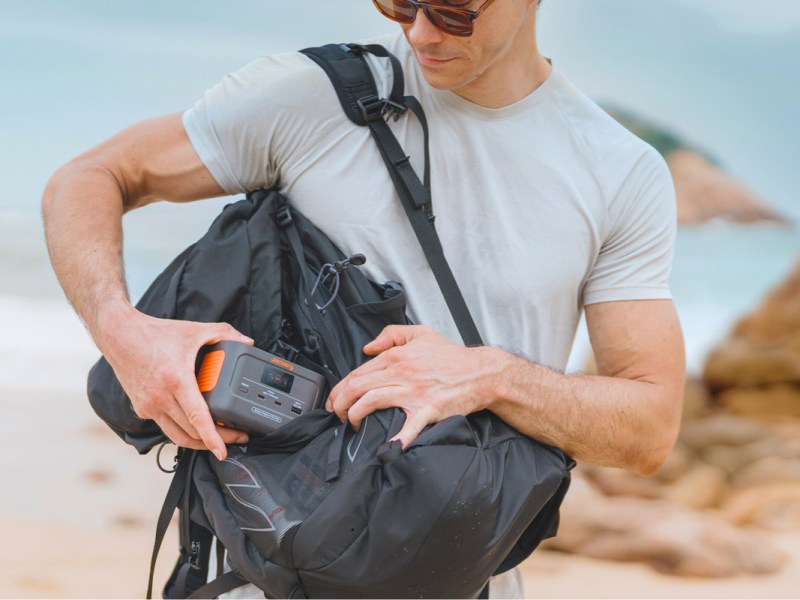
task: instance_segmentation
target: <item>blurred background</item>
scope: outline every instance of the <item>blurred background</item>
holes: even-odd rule
[[[665,155],[675,178],[681,223],[671,284],[687,341],[687,411],[681,439],[665,469],[649,480],[613,470],[580,468],[559,538],[525,563],[529,597],[796,597],[800,574],[800,227],[800,4],[794,0],[659,0],[546,0],[539,13],[540,48],[575,84]],[[85,374],[98,353],[67,304],[49,267],[39,212],[40,196],[50,174],[67,160],[138,120],[186,109],[223,76],[259,56],[332,41],[351,41],[395,30],[366,0],[213,1],[0,0],[0,177],[0,351],[0,400],[10,415],[0,421],[0,529],[0,597],[134,597],[142,595],[153,525],[167,482],[150,457],[138,457],[98,423],[84,397]],[[160,205],[126,217],[126,266],[134,298],[178,251],[201,235],[226,198],[187,206]],[[579,330],[571,363],[573,370],[591,369],[585,330]]]

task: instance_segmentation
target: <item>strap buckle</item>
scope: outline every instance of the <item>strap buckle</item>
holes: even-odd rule
[[[275,219],[279,227],[284,228],[288,227],[293,221],[293,219],[288,203],[283,203],[275,209]]]
[[[383,102],[382,115],[388,115],[392,117],[396,121],[404,114],[407,109],[405,105],[395,102],[389,99],[383,99],[382,102]]]
[[[384,111],[384,101],[374,95],[370,95],[359,99],[356,101],[362,116],[365,122],[370,122],[382,118]]]
[[[192,541],[191,544],[191,550],[188,562],[191,568],[196,569],[200,569],[200,560],[201,546],[200,542]]]
[[[393,116],[395,121],[406,111],[406,106],[388,99],[381,99],[374,95],[370,95],[359,99],[356,101],[364,121],[369,122],[382,118],[387,115]]]

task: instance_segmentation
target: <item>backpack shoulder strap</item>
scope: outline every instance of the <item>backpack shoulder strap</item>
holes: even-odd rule
[[[417,237],[422,247],[465,345],[482,345],[482,340],[453,274],[445,258],[442,246],[435,229],[430,192],[429,138],[427,123],[421,106],[416,98],[404,95],[404,84],[402,68],[398,59],[380,45],[330,44],[321,47],[305,49],[301,51],[319,65],[329,77],[345,113],[355,124],[369,127]],[[384,119],[392,114],[397,118],[407,109],[411,109],[419,120],[424,132],[425,171],[423,184],[411,166],[409,159]],[[364,57],[366,53],[389,59],[392,65],[393,83],[389,98],[380,98],[374,78]]]
[[[314,61],[325,71],[332,83],[345,113],[351,121],[360,126],[364,126],[377,116],[383,116],[388,109],[398,110],[401,114],[405,109],[403,105],[404,91],[404,83],[401,66],[397,58],[380,45],[336,44],[328,44],[323,46],[304,49],[300,51]],[[380,99],[376,83],[371,71],[363,59],[363,52],[369,52],[379,57],[388,58],[391,62],[394,76],[392,90],[388,99]]]

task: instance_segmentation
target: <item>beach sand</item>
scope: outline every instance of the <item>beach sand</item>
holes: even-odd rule
[[[53,299],[23,299],[0,296],[0,314],[12,316],[4,326],[10,333],[0,343],[5,360],[0,363],[0,403],[6,414],[0,423],[3,445],[0,461],[3,491],[0,497],[0,598],[143,598],[156,519],[170,478],[157,469],[154,455],[141,456],[118,439],[93,413],[84,396],[85,374],[98,355],[82,326],[64,301]],[[523,563],[527,598],[787,598],[800,596],[800,532],[767,535],[790,555],[790,563],[775,575],[714,580],[688,579],[660,575],[645,565],[616,563],[540,551]],[[177,555],[177,539],[174,526],[166,538],[157,570],[156,590],[160,590]]]

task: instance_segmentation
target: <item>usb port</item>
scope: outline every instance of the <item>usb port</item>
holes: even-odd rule
[[[298,415],[302,414],[302,409],[296,406],[292,406],[291,409],[292,412]]]
[[[274,400],[274,404],[277,406],[281,406],[282,404],[282,402],[278,400]]]

